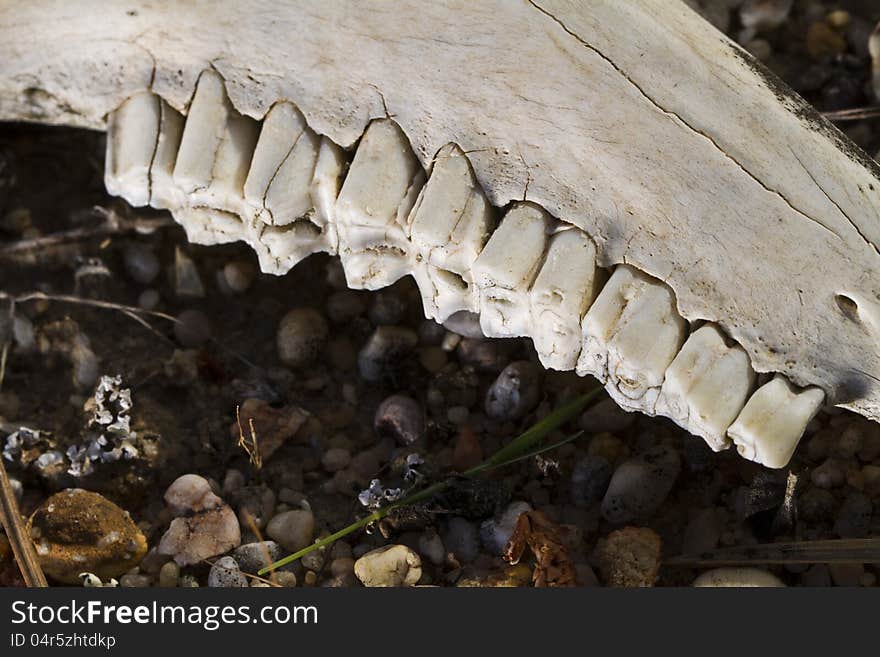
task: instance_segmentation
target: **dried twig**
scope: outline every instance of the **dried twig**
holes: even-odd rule
[[[824,117],[831,121],[841,122],[880,118],[880,106],[875,107],[855,108],[823,113]]]
[[[28,531],[23,521],[10,483],[3,463],[0,457],[0,517],[26,585],[30,587],[48,587],[45,576],[41,568],[32,542]]]
[[[257,436],[252,416],[248,418],[250,441],[246,437],[241,423],[240,412],[240,406],[236,404],[236,419],[239,431],[239,437],[238,446],[248,454],[250,463],[259,471],[262,466],[262,455],[259,448]]]
[[[97,226],[83,227],[54,233],[30,239],[22,239],[0,247],[0,257],[5,258],[19,256],[26,253],[47,249],[79,241],[134,232],[141,233],[150,233],[161,228],[175,225],[171,217],[145,218],[129,219],[122,217],[115,212],[101,207],[95,207],[94,212],[104,217],[104,221]]]
[[[682,555],[665,561],[666,565],[685,566],[720,566],[799,563],[880,563],[880,537],[866,539],[839,539],[808,541],[786,542],[715,549],[699,555]]]

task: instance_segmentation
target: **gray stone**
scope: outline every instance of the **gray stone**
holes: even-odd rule
[[[354,564],[354,571],[359,580],[367,587],[388,587],[413,586],[418,582],[422,574],[421,560],[416,552],[404,545],[391,545],[372,550],[360,557]]]
[[[280,322],[276,337],[277,350],[280,360],[289,367],[298,368],[308,365],[315,361],[324,347],[328,336],[328,328],[327,323],[323,316],[315,309],[303,307],[293,309],[284,316]]]
[[[399,444],[404,446],[412,444],[420,438],[425,432],[425,414],[420,404],[410,397],[398,393],[383,400],[377,409],[374,418],[374,429],[379,436],[392,438]]]
[[[657,446],[636,457],[630,458],[619,466],[613,475],[601,507],[603,517],[610,522],[621,524],[647,518],[662,505],[675,483],[680,471],[680,458],[674,449],[664,446]]]
[[[480,527],[480,538],[485,548],[491,553],[497,555],[502,555],[515,527],[518,518],[521,514],[532,510],[531,506],[525,501],[514,501],[505,508],[503,512],[494,517],[483,522]]]
[[[475,559],[479,551],[478,531],[475,524],[461,517],[452,517],[447,520],[445,532],[443,534],[443,542],[447,551],[453,553],[460,563],[469,563]]]
[[[370,382],[377,382],[387,377],[394,371],[401,360],[414,349],[418,342],[417,334],[410,329],[394,326],[378,326],[358,354],[357,360],[359,372],[362,378]]]
[[[574,505],[581,508],[589,508],[602,499],[607,489],[613,473],[612,465],[601,455],[595,454],[585,456],[576,463],[571,476],[571,497]]]
[[[259,542],[248,543],[240,546],[233,551],[232,556],[236,561],[242,571],[246,573],[255,574],[261,569],[267,566],[281,558],[282,554],[281,547],[274,541],[263,541]]]
[[[214,588],[239,587],[248,587],[248,579],[241,571],[237,562],[231,556],[226,556],[217,560],[211,567],[208,577],[208,586]]]
[[[515,420],[524,416],[536,406],[540,398],[542,377],[542,371],[537,364],[530,361],[515,361],[506,367],[498,376],[486,393],[485,404],[486,413],[491,417],[502,421]]]
[[[290,510],[277,515],[270,520],[266,529],[266,533],[279,544],[286,549],[295,552],[307,546],[312,543],[315,525],[314,516],[310,510]]]

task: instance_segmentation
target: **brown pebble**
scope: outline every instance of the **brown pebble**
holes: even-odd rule
[[[612,587],[652,587],[656,581],[661,561],[661,539],[652,529],[639,527],[626,527],[615,531],[599,541],[597,548],[597,554],[601,576],[605,584]]]
[[[460,472],[464,472],[478,465],[483,459],[483,449],[475,433],[470,427],[465,425],[461,429],[456,440],[452,458],[452,466],[455,471]]]

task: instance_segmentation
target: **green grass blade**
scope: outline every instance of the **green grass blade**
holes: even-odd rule
[[[462,474],[468,477],[512,464],[554,449],[580,437],[583,430],[551,445],[534,449],[535,445],[557,428],[578,415],[602,391],[599,387],[579,397],[548,415],[521,434],[507,445],[500,449],[482,463]],[[381,508],[338,531],[318,541],[259,570],[257,574],[261,576],[295,561],[315,550],[330,545],[341,538],[384,518],[396,509],[426,500],[449,487],[454,480],[449,479],[434,484],[385,507]]]

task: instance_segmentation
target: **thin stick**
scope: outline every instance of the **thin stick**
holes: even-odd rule
[[[106,218],[103,223],[97,226],[67,230],[29,239],[18,240],[0,248],[0,257],[13,257],[29,252],[47,249],[75,242],[101,237],[124,234],[133,232],[148,233],[153,232],[158,229],[174,225],[170,218],[164,217],[153,219],[145,219],[141,218],[133,220],[120,218],[115,213],[101,209]]]
[[[824,117],[831,121],[851,121],[876,118],[880,118],[880,107],[868,107],[864,108],[855,108],[831,112],[822,113]]]
[[[45,576],[40,566],[32,541],[25,525],[22,520],[18,506],[1,457],[0,458],[0,519],[8,537],[16,560],[20,570],[28,587],[48,587]]]
[[[776,543],[715,549],[699,555],[683,555],[667,560],[665,564],[676,566],[724,566],[766,564],[807,563],[880,563],[880,539],[876,538],[866,539],[838,539]]]

